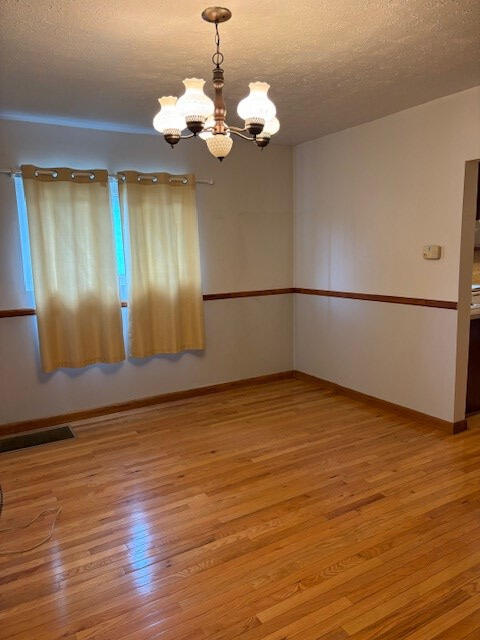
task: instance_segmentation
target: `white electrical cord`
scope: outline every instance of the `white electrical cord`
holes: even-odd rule
[[[23,525],[1,529],[0,528],[0,533],[10,533],[29,528],[34,523],[45,515],[50,513],[54,514],[49,533],[45,538],[31,547],[14,550],[4,551],[0,550],[0,556],[29,552],[41,546],[50,540],[53,534],[57,518],[62,508],[60,507],[46,509],[41,512],[29,522]],[[0,485],[0,516],[3,508],[3,493]]]

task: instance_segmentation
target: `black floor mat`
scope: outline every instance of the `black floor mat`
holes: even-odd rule
[[[31,447],[44,444],[72,438],[74,438],[74,435],[69,426],[58,427],[58,428],[42,430],[37,431],[26,434],[2,438],[0,438],[0,453]]]

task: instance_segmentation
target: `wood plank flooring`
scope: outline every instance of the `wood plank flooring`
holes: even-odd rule
[[[44,509],[61,506],[52,541],[25,554],[0,556],[0,639],[19,640],[476,640],[480,639],[480,428],[452,437],[417,421],[302,381],[289,379],[151,407],[145,410],[99,418],[73,426],[77,439],[0,455],[0,478],[5,500],[0,528],[22,525]],[[32,546],[49,532],[51,513],[21,532],[0,534],[0,551]]]

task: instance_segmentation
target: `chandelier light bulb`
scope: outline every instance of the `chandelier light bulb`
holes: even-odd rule
[[[274,104],[268,97],[269,84],[264,82],[253,82],[249,84],[250,92],[248,96],[240,101],[237,108],[237,113],[245,122],[245,127],[254,135],[258,135],[262,130],[266,122],[272,120],[276,114],[276,108]]]
[[[188,127],[193,133],[197,133],[202,130],[207,117],[213,113],[214,109],[213,101],[205,94],[203,89],[205,82],[203,79],[193,78],[187,78],[182,82],[185,86],[185,93],[178,99],[177,106],[178,110],[185,118]]]
[[[233,141],[229,134],[215,134],[206,140],[206,143],[210,152],[213,156],[217,158],[221,161],[230,153],[233,143]]]

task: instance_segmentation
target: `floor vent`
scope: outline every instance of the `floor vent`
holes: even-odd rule
[[[0,453],[8,452],[59,441],[76,437],[68,425],[63,427],[41,430],[14,436],[0,438]]]

